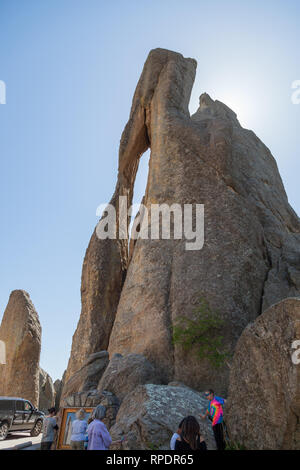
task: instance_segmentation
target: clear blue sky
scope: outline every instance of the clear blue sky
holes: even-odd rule
[[[0,79],[5,81],[7,88],[7,105],[0,105],[0,144],[1,166],[0,172],[1,208],[0,256],[1,262],[0,295],[0,319],[5,308],[11,290],[20,288],[28,291],[39,314],[43,330],[41,364],[54,379],[60,377],[67,364],[72,338],[80,313],[80,282],[82,261],[92,231],[97,221],[96,209],[99,204],[110,200],[116,182],[118,147],[122,130],[128,118],[133,92],[149,50],[158,47],[172,49],[197,60],[198,68],[190,107],[192,113],[197,109],[199,95],[205,91],[234,109],[244,127],[253,129],[270,149],[277,161],[290,202],[296,211],[300,213],[299,177],[300,107],[291,103],[291,83],[300,78],[299,44],[300,40],[300,2],[296,0],[233,1],[117,0],[110,2],[98,0],[0,0]],[[143,158],[134,198],[138,203],[144,191],[147,169],[147,158]]]

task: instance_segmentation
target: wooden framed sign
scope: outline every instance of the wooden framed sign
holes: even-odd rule
[[[72,423],[76,418],[76,413],[81,407],[76,407],[78,408],[72,407],[74,408],[64,408],[62,412],[62,416],[61,423],[59,430],[57,449],[65,449],[63,450],[71,449],[70,445],[71,439],[72,427]],[[86,414],[85,416],[86,422],[90,416],[94,409],[95,408],[88,407],[90,408],[82,407]]]

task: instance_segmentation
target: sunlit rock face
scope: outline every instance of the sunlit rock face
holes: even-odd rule
[[[104,372],[107,367],[109,362],[108,353],[107,351],[99,351],[99,352],[91,354],[85,361],[80,369],[73,374],[68,381],[64,384],[63,391],[63,397],[69,396],[75,393],[96,389],[99,382]]]
[[[98,384],[98,390],[105,390],[115,394],[121,403],[125,396],[131,393],[140,385],[148,383],[156,383],[158,375],[157,372],[152,365],[144,356],[137,354],[130,354],[126,356],[123,356],[119,354],[115,354],[111,359],[109,364],[106,369]]]
[[[41,328],[38,315],[28,293],[22,290],[14,290],[11,294],[3,317],[0,329],[0,340],[5,342],[6,348],[6,365],[0,365],[0,396],[11,396],[24,398],[30,401],[34,406],[38,407],[39,401],[39,364],[41,345]]]
[[[112,202],[118,211],[118,195],[126,196],[130,207],[140,157],[150,147],[151,151],[148,179],[143,202],[150,213],[151,204],[204,204],[205,219],[204,232],[204,246],[200,249],[186,250],[186,239],[154,240],[139,239],[130,245],[130,258],[127,240],[100,240],[93,234],[84,262],[82,277],[82,312],[74,338],[67,376],[79,369],[88,355],[108,347],[109,354],[143,354],[153,365],[162,384],[176,380],[198,389],[213,387],[219,394],[227,391],[229,370],[226,365],[217,371],[207,360],[199,361],[192,350],[184,352],[181,347],[172,343],[172,327],[177,318],[183,315],[191,318],[199,297],[206,299],[212,310],[218,311],[224,320],[223,334],[226,347],[232,352],[243,329],[270,305],[286,297],[300,295],[299,261],[300,257],[300,220],[290,206],[274,159],[269,150],[252,132],[241,127],[234,112],[221,102],[212,100],[207,94],[201,95],[199,110],[190,117],[188,106],[196,70],[196,61],[174,52],[155,48],[148,56],[135,92],[129,119],[120,141],[118,179]]]

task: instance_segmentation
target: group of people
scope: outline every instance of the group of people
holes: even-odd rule
[[[76,419],[72,422],[71,433],[71,449],[76,450],[108,450],[112,444],[120,444],[125,438],[119,441],[113,441],[106,426],[103,422],[106,412],[106,408],[99,404],[95,409],[87,421],[84,409],[77,410]],[[204,438],[200,430],[200,426],[195,416],[188,416],[180,422],[177,432],[173,434],[170,443],[170,449],[180,452],[207,450],[207,446]],[[209,402],[205,415],[198,415],[204,420],[208,417],[211,421],[216,444],[218,450],[224,450],[226,446],[224,434],[223,419],[223,406],[226,400],[215,395],[213,390],[211,389],[205,392],[205,396]],[[58,428],[55,417],[55,408],[49,408],[49,415],[44,419],[41,449],[46,450],[51,449],[54,440],[55,432]]]
[[[71,440],[70,444],[72,450],[108,450],[111,445],[121,443],[121,441],[113,441],[106,426],[102,421],[106,414],[106,409],[103,405],[98,405],[88,420],[85,419],[85,413],[84,409],[80,409],[76,414],[76,419],[72,422],[71,435]]]
[[[204,438],[201,433],[199,424],[197,420],[194,416],[188,416],[180,422],[177,432],[173,434],[170,443],[171,450],[184,451],[207,450],[207,446]],[[223,423],[223,405],[225,404],[226,400],[215,395],[213,390],[211,389],[206,391],[204,395],[209,400],[209,404],[205,414],[203,415],[199,415],[201,419],[205,420],[207,418],[211,419],[213,432],[215,438],[217,450],[225,450],[226,446]]]
[[[188,416],[180,422],[177,432],[173,434],[170,443],[171,450],[175,450],[180,452],[202,450],[207,450],[207,446],[204,438],[201,433],[199,424],[197,420],[194,416]],[[226,444],[224,433],[223,420],[223,405],[225,404],[226,400],[220,397],[216,396],[211,388],[210,390],[206,391],[204,395],[209,400],[209,404],[205,414],[203,415],[199,415],[201,419],[205,420],[208,417],[212,423],[212,428],[216,443],[217,450],[225,450]]]
[[[188,416],[183,419],[179,425],[177,432],[173,434],[170,443],[170,449],[180,452],[184,452],[200,450],[207,450],[207,446],[203,436],[201,435],[200,428],[199,424],[197,420],[194,416]]]
[[[71,436],[70,445],[72,450],[108,450],[111,445],[119,443],[123,441],[115,441],[113,442],[105,424],[102,421],[106,414],[106,408],[99,404],[94,410],[91,416],[86,421],[86,414],[84,409],[82,408],[77,411],[75,418],[71,425]],[[56,412],[55,408],[48,409],[49,415],[44,419],[42,433],[41,450],[49,450],[52,448],[55,437],[55,433],[58,429],[56,418]]]

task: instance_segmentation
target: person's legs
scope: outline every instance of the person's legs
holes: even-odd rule
[[[74,450],[84,450],[84,441],[71,441],[71,449]]]
[[[225,443],[224,436],[223,425],[222,423],[218,423],[212,427],[213,429],[215,439],[218,451],[219,450],[224,450],[226,445]]]
[[[43,442],[42,440],[41,444],[41,448],[39,449],[44,450],[50,450],[51,448],[52,442],[45,441]]]
[[[78,441],[77,446],[77,450],[84,450],[84,441]]]
[[[77,442],[76,441],[72,441],[71,439],[70,446],[72,450],[76,450],[77,448]]]

